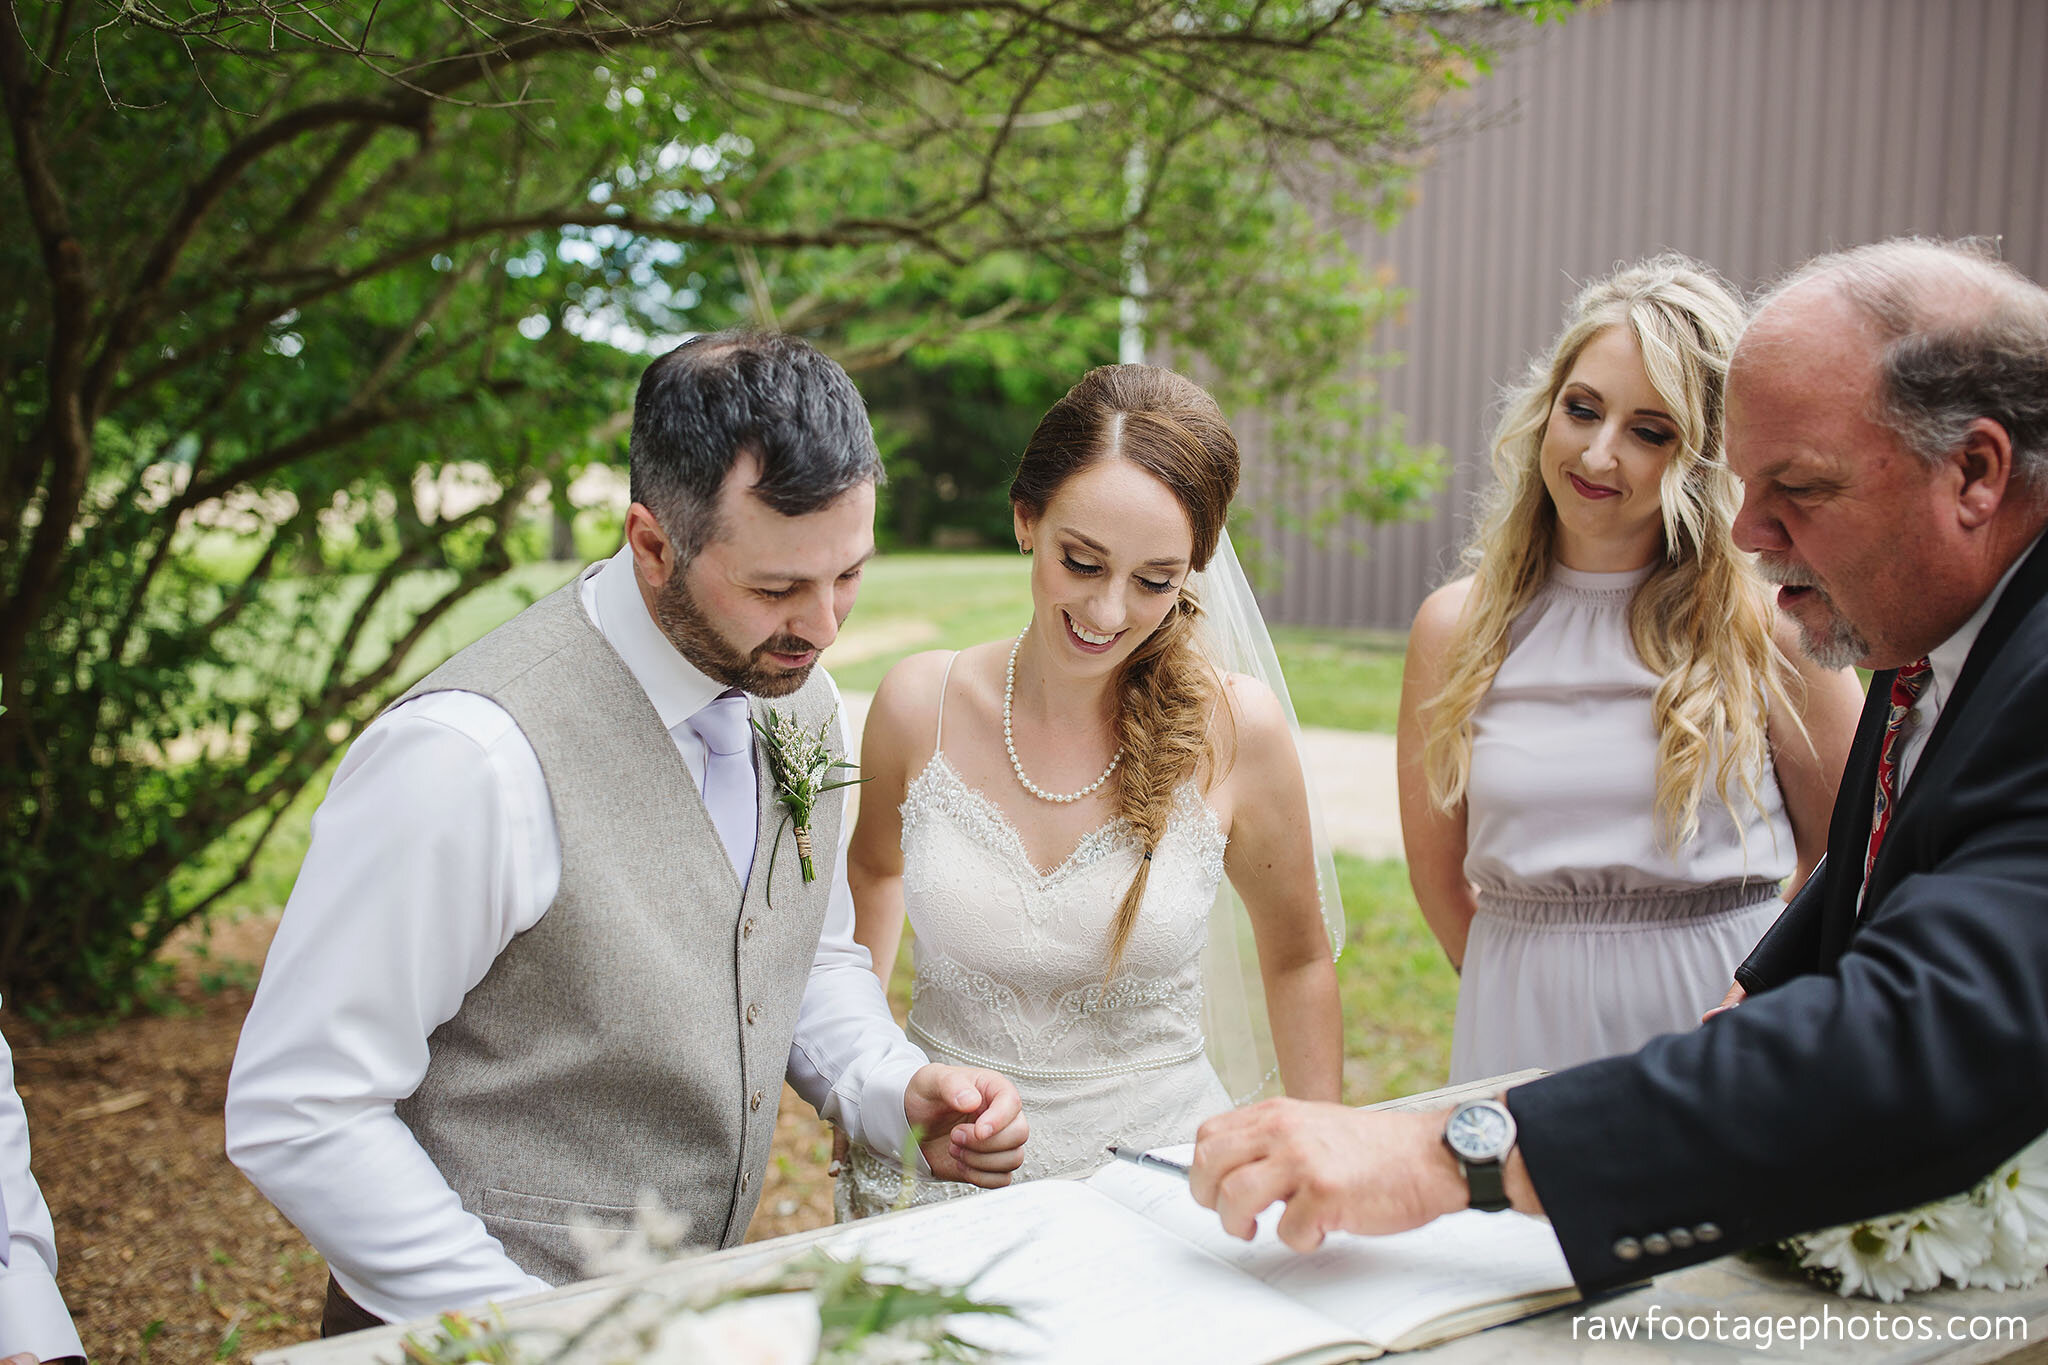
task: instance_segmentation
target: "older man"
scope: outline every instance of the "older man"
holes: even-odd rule
[[[1831,823],[1829,858],[1738,976],[1753,998],[1689,1033],[1660,1037],[1636,1053],[1580,1066],[1444,1115],[1380,1115],[1278,1101],[1210,1121],[1199,1134],[1194,1190],[1240,1236],[1273,1200],[1288,1201],[1280,1235],[1306,1249],[1329,1231],[1394,1232],[1471,1205],[1548,1213],[1578,1283],[1595,1290],[1807,1229],[1891,1211],[1964,1189],[2048,1126],[2048,552],[2037,549],[2048,514],[2048,291],[1965,247],[1899,240],[1814,260],[1767,297],[1737,351],[1729,378],[1728,458],[1747,489],[1735,536],[1757,555],[1816,659],[1877,669]]]

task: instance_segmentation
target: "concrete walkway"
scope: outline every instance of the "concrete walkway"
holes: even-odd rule
[[[1304,748],[1313,789],[1320,802],[1331,841],[1336,848],[1371,860],[1402,857],[1395,775],[1395,743],[1392,735],[1313,727],[1305,731]],[[843,696],[856,743],[863,728],[871,694],[848,691]]]

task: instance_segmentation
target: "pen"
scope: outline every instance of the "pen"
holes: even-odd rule
[[[1190,1167],[1185,1164],[1147,1152],[1113,1146],[1107,1148],[1110,1154],[1117,1159],[1145,1168],[1150,1169],[1185,1180],[1189,1177]]]

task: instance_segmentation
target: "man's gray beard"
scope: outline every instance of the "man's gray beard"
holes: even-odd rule
[[[1759,556],[1757,569],[1767,581],[1780,586],[1804,587],[1812,590],[1812,599],[1826,610],[1826,619],[1818,631],[1797,614],[1784,612],[1799,629],[1801,649],[1808,657],[1825,668],[1840,669],[1850,667],[1870,654],[1871,648],[1867,640],[1836,608],[1831,598],[1812,575],[1787,565],[1778,564]]]
[[[1801,649],[1811,659],[1826,669],[1846,669],[1870,654],[1870,645],[1845,619],[1835,612],[1830,601],[1828,619],[1819,635],[1798,617],[1792,617],[1799,630]]]
[[[687,588],[685,567],[679,565],[656,596],[655,615],[660,629],[685,660],[715,682],[762,698],[789,696],[803,686],[816,662],[795,671],[770,664],[763,656],[771,650],[798,655],[813,650],[812,644],[792,636],[776,636],[755,649],[752,655],[742,655],[727,642]]]

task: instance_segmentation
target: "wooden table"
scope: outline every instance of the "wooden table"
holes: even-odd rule
[[[1543,1314],[1396,1359],[1424,1365],[1523,1365],[1651,1365],[1655,1362],[1805,1362],[1810,1365],[1909,1365],[1914,1363],[2048,1365],[2048,1277],[2030,1289],[2013,1291],[1945,1290],[1915,1295],[1899,1306],[1838,1297],[1772,1265],[1730,1255],[1662,1276],[1632,1291]],[[577,1320],[622,1288],[713,1284],[774,1265],[830,1237],[837,1229],[824,1228],[707,1254],[648,1275],[611,1277],[558,1289],[505,1305],[507,1319],[532,1327]],[[255,1365],[367,1365],[399,1361],[399,1340],[429,1324],[415,1323],[267,1352]],[[1466,1096],[1491,1094],[1538,1074],[1530,1071],[1386,1102],[1370,1108],[1413,1110],[1441,1107]],[[1790,1319],[1789,1334],[1766,1349],[1726,1336],[1736,1318],[1781,1326]],[[1967,1340],[1971,1328],[1998,1333],[1995,1339]],[[1627,1323],[1634,1323],[1635,1339],[1619,1339]],[[1712,1332],[1717,1312],[1724,1323],[1720,1340]],[[1808,1334],[1822,1339],[1797,1340],[1802,1321]],[[918,1218],[914,1209],[884,1217]],[[1967,1339],[1950,1340],[1952,1323]]]

